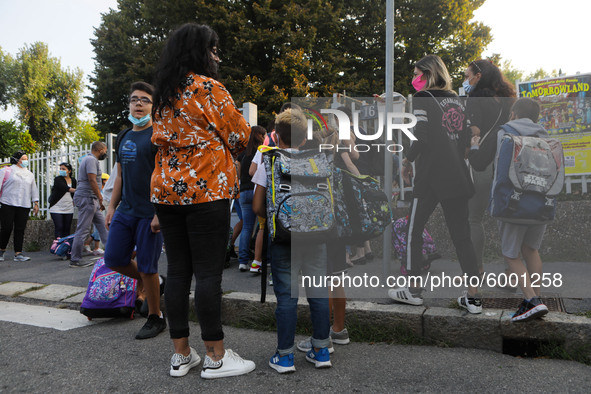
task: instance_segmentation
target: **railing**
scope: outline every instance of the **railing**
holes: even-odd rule
[[[78,167],[79,159],[91,152],[91,144],[78,146],[68,146],[60,149],[36,153],[28,154],[29,164],[29,168],[35,176],[35,181],[39,190],[39,199],[40,215],[44,215],[48,218],[48,213],[49,205],[47,200],[50,194],[54,179],[58,174],[59,168],[59,164],[63,162],[68,162],[72,165],[75,178]],[[10,163],[10,158],[1,159],[1,164]]]

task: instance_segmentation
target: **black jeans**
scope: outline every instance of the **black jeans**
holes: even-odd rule
[[[412,203],[411,210],[411,214],[409,218],[409,228],[407,237],[407,255],[406,268],[409,275],[416,276],[421,275],[421,270],[423,263],[423,258],[422,249],[423,243],[422,234],[426,223],[438,204],[440,203],[443,211],[448,230],[456,251],[457,256],[463,272],[469,276],[478,276],[479,274],[476,257],[470,235],[470,227],[468,219],[468,198],[456,198],[439,201],[433,192],[424,197],[415,198]]]
[[[67,236],[71,234],[71,225],[73,218],[73,214],[51,213],[51,217],[54,223],[55,228],[54,233],[56,239]]]
[[[189,337],[188,313],[189,307],[189,293],[193,275],[196,281],[195,292],[195,303],[197,315],[201,329],[201,336],[204,341],[218,341],[224,338],[221,321],[221,300],[222,294],[221,283],[227,245],[230,222],[229,200],[219,200],[217,201],[185,206],[155,205],[165,244],[168,263],[167,281],[165,291],[165,302],[169,326],[170,337],[174,339]]]
[[[19,254],[23,249],[24,234],[26,227],[26,225],[29,215],[30,208],[17,207],[4,204],[2,204],[0,208],[0,222],[1,226],[0,235],[0,249],[5,250],[8,244],[12,232],[14,227],[14,251]]]

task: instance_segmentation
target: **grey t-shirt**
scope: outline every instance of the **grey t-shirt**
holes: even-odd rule
[[[78,173],[77,180],[78,182],[75,194],[75,196],[80,197],[96,197],[89,183],[87,174],[96,174],[96,178],[100,190],[101,186],[101,179],[102,173],[98,159],[94,155],[90,154],[85,156],[80,163]]]

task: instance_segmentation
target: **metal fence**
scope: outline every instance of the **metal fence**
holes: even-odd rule
[[[78,168],[79,159],[91,152],[91,144],[77,146],[68,146],[60,149],[36,153],[28,154],[30,171],[35,175],[35,179],[39,192],[39,199],[40,215],[44,215],[49,219],[48,211],[49,207],[48,200],[53,184],[54,179],[58,174],[59,168],[59,164],[63,162],[68,162],[73,166],[74,177],[77,177],[76,172]],[[6,158],[1,160],[1,164],[9,163],[10,159]]]

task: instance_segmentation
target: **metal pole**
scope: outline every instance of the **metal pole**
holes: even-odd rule
[[[387,0],[386,15],[386,73],[385,77],[386,83],[386,95],[385,116],[393,110],[394,60],[394,19],[395,13],[394,0]],[[390,224],[386,229],[383,235],[383,278],[385,281],[390,273],[392,227]],[[393,178],[392,159],[392,154],[385,148],[384,190],[391,206],[392,204],[392,182]],[[387,125],[387,117],[384,124]],[[386,141],[386,145],[391,141]]]

